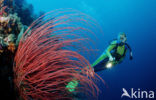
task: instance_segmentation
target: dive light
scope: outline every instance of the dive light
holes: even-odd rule
[[[106,65],[106,68],[112,68],[113,64],[112,62],[108,62]]]

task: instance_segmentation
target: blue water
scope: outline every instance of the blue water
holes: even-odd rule
[[[108,89],[101,83],[98,85],[102,88],[99,96],[99,100],[124,100],[120,98],[122,93],[122,88],[126,88],[128,90],[132,88],[150,91],[148,90],[156,91],[156,66],[155,64],[156,60],[155,56],[156,56],[156,6],[156,0],[27,0],[28,2],[33,4],[36,13],[41,10],[47,12],[55,9],[62,8],[72,8],[78,10],[87,14],[91,16],[97,20],[102,27],[104,32],[103,37],[99,37],[98,45],[97,47],[101,50],[97,53],[100,55],[107,46],[109,41],[115,38],[119,31],[126,32],[128,38],[128,42],[133,50],[133,57],[134,57],[133,61],[130,61],[128,55],[124,62],[109,70],[103,71],[98,73],[105,81],[108,86]],[[97,58],[92,58],[95,59]]]

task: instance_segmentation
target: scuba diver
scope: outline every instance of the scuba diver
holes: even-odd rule
[[[120,32],[117,39],[113,40],[102,55],[91,65],[94,71],[94,72],[98,72],[103,70],[111,68],[111,67],[121,63],[124,59],[126,55],[127,51],[128,49],[130,53],[130,60],[134,59],[133,58],[132,53],[132,51],[129,45],[127,45],[129,44],[125,42],[127,41],[126,34],[124,32]],[[67,88],[69,92],[72,92],[76,90],[74,89],[78,86],[78,82],[77,80],[73,80],[69,82],[66,87]]]
[[[134,59],[133,58],[132,53],[132,51],[130,47],[128,44],[127,42],[126,44],[127,39],[126,34],[124,32],[120,32],[117,39],[113,40],[110,44],[106,50],[92,65],[92,68],[93,66],[95,72],[101,71],[106,69],[111,68],[111,67],[121,63],[124,59],[126,55],[128,49],[130,53],[130,60]]]

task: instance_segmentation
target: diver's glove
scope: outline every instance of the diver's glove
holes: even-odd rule
[[[115,59],[115,57],[110,56],[109,59],[109,61],[114,61]]]
[[[133,60],[132,51],[130,54],[130,60]]]
[[[130,56],[130,60],[133,60],[133,58],[134,57]]]

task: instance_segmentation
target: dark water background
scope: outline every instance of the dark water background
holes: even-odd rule
[[[122,88],[126,88],[128,90],[132,88],[150,91],[148,90],[156,91],[156,54],[156,0],[27,0],[28,2],[33,4],[36,13],[41,10],[47,12],[55,9],[64,8],[72,8],[78,10],[91,16],[99,22],[102,27],[104,32],[103,37],[99,37],[99,39],[97,42],[99,50],[98,55],[100,55],[108,45],[108,42],[113,39],[117,36],[118,32],[122,31],[127,33],[128,41],[133,51],[133,57],[134,57],[133,61],[130,61],[127,56],[123,63],[109,70],[103,71],[98,73],[105,81],[109,88],[105,88],[102,83],[98,83],[101,88],[101,92],[99,96],[99,100],[121,100]],[[97,56],[96,57],[91,60],[95,60]]]

